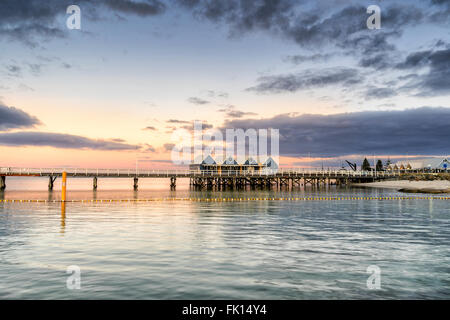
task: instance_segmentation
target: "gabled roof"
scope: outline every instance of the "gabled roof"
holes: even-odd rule
[[[224,162],[223,164],[226,165],[235,165],[239,164],[231,157],[228,157]]]
[[[258,165],[258,164],[253,158],[249,157],[245,162],[244,165]]]
[[[267,168],[278,169],[278,164],[270,157],[268,157],[264,163],[264,166],[269,167]]]
[[[396,164],[397,168],[400,167],[406,168],[409,166],[413,169],[424,169],[422,168],[434,169],[443,168],[445,163],[450,164],[449,160],[446,158],[429,158],[425,159],[418,159],[411,161],[398,161]]]
[[[216,161],[210,156],[212,155],[208,155],[204,160],[203,158],[202,164],[209,165],[215,165],[216,163]]]
[[[424,160],[424,167],[427,168],[438,168],[443,167],[444,163],[445,163],[449,164],[449,160],[447,158],[441,159],[443,158],[433,158],[435,159],[430,159]]]

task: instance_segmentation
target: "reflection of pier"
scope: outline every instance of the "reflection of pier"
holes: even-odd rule
[[[93,189],[97,190],[97,178],[128,178],[133,179],[133,189],[138,190],[138,182],[140,178],[168,178],[170,182],[170,187],[175,189],[177,178],[190,178],[190,185],[197,187],[241,188],[246,186],[257,187],[269,187],[273,186],[284,187],[331,185],[343,185],[355,182],[368,182],[386,179],[393,179],[401,177],[399,172],[353,171],[337,170],[286,169],[286,168],[259,171],[249,170],[222,171],[212,170],[154,170],[112,169],[55,169],[19,168],[0,168],[0,189],[4,190],[6,186],[6,178],[10,176],[33,177],[49,177],[49,190],[52,190],[56,178],[62,176],[63,171],[67,172],[68,177],[93,178]]]
[[[226,172],[222,174],[217,174],[217,172],[194,174],[190,179],[190,185],[201,188],[216,188],[221,189],[225,188],[236,189],[249,187],[254,188],[269,188],[273,187],[280,188],[290,188],[307,186],[345,185],[355,182],[370,182],[390,178],[398,177],[398,175],[381,172],[377,174],[374,172],[358,172],[342,171],[308,170],[279,169],[275,171],[262,173],[246,172]]]

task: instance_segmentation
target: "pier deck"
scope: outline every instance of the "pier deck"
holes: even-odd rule
[[[379,179],[396,177],[400,175],[400,172],[370,171],[330,170],[301,169],[289,168],[282,168],[275,170],[267,170],[258,172],[252,171],[226,171],[222,172],[212,171],[188,170],[168,170],[128,169],[91,169],[69,168],[24,168],[2,167],[0,170],[0,176],[47,176],[57,177],[62,176],[62,172],[67,172],[67,177],[92,177],[147,178],[168,178],[172,177],[179,178],[204,177],[283,177],[304,177],[308,178],[319,177],[342,178],[375,178]]]
[[[77,178],[93,178],[93,188],[97,190],[97,178],[133,178],[134,183],[133,185],[134,189],[138,189],[138,178],[170,178],[170,187],[176,188],[176,178],[189,178],[191,186],[204,187],[222,186],[226,187],[257,186],[295,186],[328,184],[347,184],[351,182],[365,182],[399,178],[401,174],[400,172],[372,171],[326,170],[294,168],[282,168],[275,170],[251,171],[225,171],[221,172],[213,171],[187,170],[160,170],[138,169],[92,169],[70,168],[26,168],[0,167],[0,190],[6,189],[6,177],[20,176],[21,177],[49,177],[49,189],[52,190],[54,181],[57,177],[61,177],[63,172],[67,172],[67,177]]]

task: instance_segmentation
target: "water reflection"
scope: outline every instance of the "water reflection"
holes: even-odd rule
[[[434,199],[430,198],[429,203],[429,209],[430,219],[432,219],[433,215],[433,200]]]
[[[48,202],[52,202],[54,199],[54,194],[52,190],[48,190],[48,194],[47,199]]]
[[[108,203],[21,203],[0,205],[0,298],[71,298],[65,286],[65,270],[68,265],[80,265],[85,272],[88,286],[79,292],[77,298],[132,299],[235,299],[410,298],[449,298],[448,260],[450,256],[450,209],[447,201],[409,200],[376,201],[352,200],[348,201],[293,201],[196,202]],[[244,197],[292,194],[292,191],[278,190],[237,191],[185,190],[184,195],[196,197]],[[360,189],[345,190],[333,188],[324,191],[311,188],[297,190],[294,194],[345,194],[359,196],[384,196],[383,192]],[[366,290],[366,267],[372,264],[378,265],[383,272],[382,291]],[[125,197],[123,191],[109,193],[98,191],[100,198]],[[165,190],[163,196],[180,197],[180,191]],[[91,190],[71,195],[77,197],[95,196]],[[138,198],[156,194],[141,190]],[[56,242],[55,235],[63,235]]]
[[[61,202],[61,226],[60,233],[63,234],[64,234],[66,225],[66,204],[65,202]]]

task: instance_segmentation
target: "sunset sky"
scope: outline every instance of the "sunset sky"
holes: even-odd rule
[[[139,165],[148,168],[163,168],[172,166],[170,155],[172,130],[191,127],[194,120],[202,120],[207,128],[275,128],[280,130],[281,166],[340,166],[343,158],[361,161],[364,156],[397,159],[405,157],[443,156],[450,154],[450,0],[405,1],[297,0],[172,0],[168,1],[150,0],[51,0],[47,1],[1,0],[0,8],[0,166],[51,167],[92,167],[119,168],[134,167],[137,158],[143,162]],[[81,8],[81,30],[68,30],[66,8],[73,3]],[[381,29],[369,30],[366,25],[368,5],[381,7]]]

